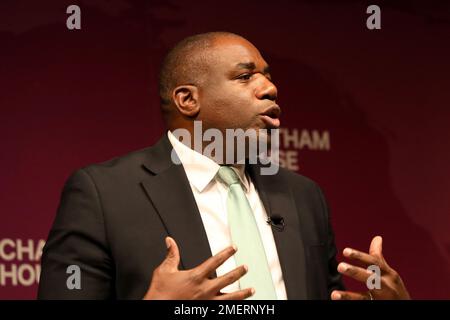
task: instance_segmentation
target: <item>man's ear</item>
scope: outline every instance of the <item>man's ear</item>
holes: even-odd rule
[[[197,116],[200,110],[199,97],[199,92],[198,87],[191,85],[182,85],[175,88],[173,92],[172,98],[176,107],[181,114],[187,117],[193,118]]]

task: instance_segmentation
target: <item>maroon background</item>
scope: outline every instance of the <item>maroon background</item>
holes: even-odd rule
[[[365,27],[367,3],[359,1],[211,1],[55,1],[0,1],[0,215],[0,239],[45,239],[57,207],[62,186],[70,173],[79,167],[150,145],[160,137],[164,129],[159,113],[155,79],[158,66],[165,51],[184,36],[206,31],[225,30],[244,35],[257,46],[271,65],[283,112],[281,126],[291,128],[329,130],[331,141],[331,151],[300,150],[300,172],[316,180],[324,190],[331,206],[338,247],[353,246],[367,251],[372,236],[379,234],[384,237],[384,252],[389,264],[399,271],[414,298],[450,298],[450,154],[449,150],[450,52],[450,5],[445,1],[377,1],[382,11],[382,30],[370,31]],[[10,286],[0,287],[0,298],[35,298],[36,287]],[[82,13],[82,30],[69,32],[66,27],[66,9],[71,3],[80,5]],[[351,288],[358,289],[359,285],[348,281]]]

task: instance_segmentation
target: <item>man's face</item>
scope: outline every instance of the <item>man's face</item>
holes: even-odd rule
[[[197,120],[203,120],[203,129],[216,128],[224,132],[226,128],[235,129],[240,128],[244,130],[251,129],[267,129],[278,128],[280,124],[279,118],[280,110],[275,101],[277,97],[277,89],[271,80],[268,65],[254,46],[244,39],[231,37],[223,37],[216,40],[213,48],[209,49],[209,68],[205,83],[200,89],[200,113]]]

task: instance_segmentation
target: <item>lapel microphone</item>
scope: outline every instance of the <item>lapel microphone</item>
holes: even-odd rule
[[[283,231],[285,227],[285,223],[284,218],[280,215],[275,213],[268,217],[268,218],[266,222],[270,225],[276,230],[279,231]]]

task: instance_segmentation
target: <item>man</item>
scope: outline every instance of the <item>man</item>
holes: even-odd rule
[[[214,32],[188,37],[174,47],[165,58],[160,72],[160,93],[163,116],[169,130],[155,146],[100,164],[86,167],[74,173],[66,183],[57,215],[42,256],[42,269],[38,298],[75,299],[320,299],[405,299],[409,296],[398,274],[388,266],[382,255],[381,237],[374,237],[368,254],[347,248],[343,253],[359,265],[337,264],[334,240],[325,199],[319,187],[309,179],[281,168],[274,175],[262,175],[262,163],[239,162],[240,157],[234,157],[232,165],[219,161],[220,157],[204,155],[207,143],[203,141],[200,150],[192,150],[195,121],[201,121],[203,132],[213,128],[224,135],[227,129],[255,130],[259,142],[263,137],[261,128],[272,130],[279,127],[280,108],[276,104],[277,90],[271,79],[267,63],[252,44],[238,35],[222,32]],[[371,274],[365,268],[375,264],[381,268],[381,288],[359,293],[345,291],[340,278],[343,274],[365,283]],[[69,290],[67,268],[72,265],[80,266],[81,288]],[[190,141],[179,141],[173,133],[181,128],[190,134]],[[228,153],[230,143],[226,141],[223,149]]]

